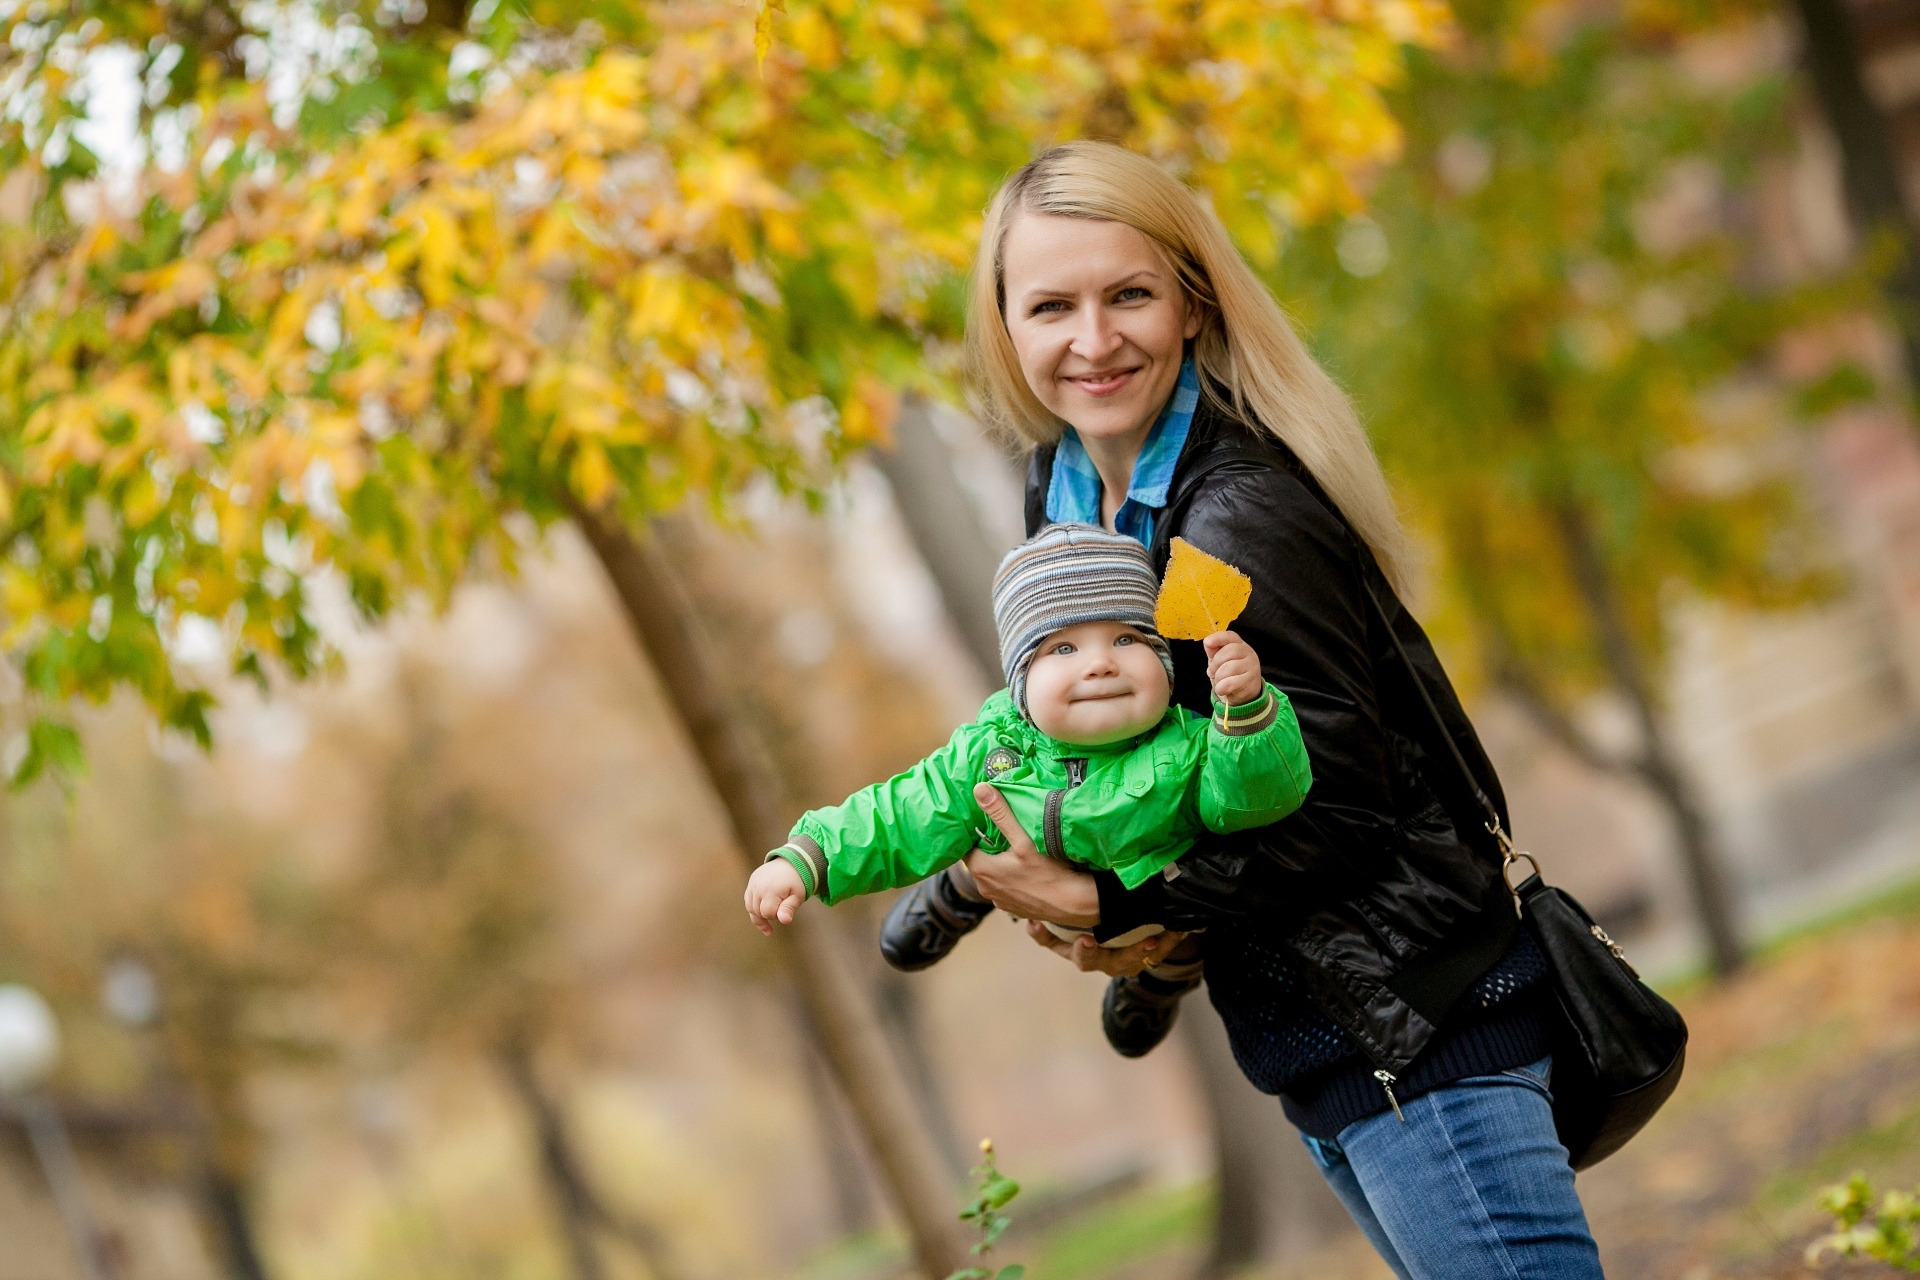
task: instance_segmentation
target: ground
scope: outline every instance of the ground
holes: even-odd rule
[[[1685,1080],[1670,1104],[1629,1148],[1579,1179],[1608,1274],[1638,1280],[1783,1280],[1820,1275],[1893,1274],[1880,1264],[1830,1262],[1809,1268],[1804,1251],[1824,1226],[1812,1203],[1816,1189],[1864,1170],[1882,1187],[1920,1185],[1920,886],[1915,886],[1768,946],[1741,976],[1721,984],[1678,982],[1670,990],[1693,1028]],[[1030,1280],[1114,1280],[1175,1275],[1195,1256],[1206,1218],[1203,1189],[1143,1194],[1065,1226],[1006,1257],[1031,1261]],[[1358,1241],[1271,1270],[1261,1280],[1337,1276],[1359,1279],[1389,1275]]]

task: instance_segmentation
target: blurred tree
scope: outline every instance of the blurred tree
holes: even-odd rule
[[[99,734],[118,781],[118,815],[74,830],[56,803],[14,805],[6,815],[10,838],[0,868],[0,963],[13,973],[31,973],[61,1008],[66,1031],[88,1050],[76,1069],[96,1095],[146,1102],[145,1092],[187,1118],[190,1181],[197,1184],[204,1220],[231,1273],[242,1280],[265,1280],[267,1268],[252,1210],[263,1151],[247,1095],[252,1083],[273,1070],[300,1069],[330,1060],[334,1046],[301,1019],[285,1015],[313,977],[313,955],[307,944],[316,901],[253,832],[213,831],[178,822],[172,771],[150,758],[126,768],[126,741]],[[103,1029],[106,1018],[98,1002],[102,976],[113,962],[135,959],[154,984],[149,1061]],[[131,734],[136,753],[148,757],[143,735]]]
[[[1860,242],[1869,245],[1885,239],[1895,252],[1883,289],[1901,336],[1910,387],[1920,387],[1920,251],[1920,233],[1905,193],[1899,150],[1888,115],[1871,96],[1863,70],[1867,56],[1856,23],[1843,0],[1793,0],[1803,39],[1802,57],[1815,94],[1840,151],[1845,197]]]
[[[1460,7],[1463,39],[1445,54],[1415,56],[1397,109],[1408,124],[1407,155],[1374,192],[1372,216],[1302,238],[1280,285],[1308,311],[1326,354],[1354,389],[1415,522],[1436,536],[1447,600],[1463,619],[1483,672],[1585,762],[1639,779],[1669,811],[1715,972],[1737,969],[1742,947],[1710,823],[1662,728],[1657,672],[1665,652],[1664,612],[1675,591],[1759,607],[1805,600],[1827,582],[1803,516],[1791,448],[1781,451],[1785,405],[1767,390],[1763,361],[1782,332],[1864,299],[1857,280],[1762,295],[1728,221],[1738,187],[1783,135],[1784,78],[1760,73],[1724,92],[1693,84],[1670,55],[1666,32],[1494,0]],[[1618,695],[1631,714],[1637,742],[1624,756],[1595,740],[1573,713],[1579,699],[1599,689]],[[1845,366],[1803,392],[1799,406],[1809,411],[1871,389],[1863,372]]]
[[[803,488],[880,428],[892,381],[918,380],[925,355],[949,353],[959,322],[959,274],[988,191],[1037,141],[1080,134],[1120,137],[1164,158],[1202,185],[1250,252],[1269,261],[1284,224],[1353,205],[1352,176],[1391,153],[1397,136],[1378,91],[1397,74],[1401,43],[1435,36],[1441,11],[1431,0],[1367,0],[1333,9],[1152,1],[767,5],[753,25],[733,6],[418,0],[104,4],[79,1],[8,8],[0,66],[0,284],[10,301],[0,323],[0,592],[7,650],[28,685],[19,781],[79,758],[64,702],[130,684],[168,725],[206,741],[209,694],[178,674],[171,647],[219,636],[240,672],[310,674],[327,660],[309,594],[327,576],[370,618],[414,591],[440,601],[479,563],[514,563],[508,516],[580,521],[673,699],[749,857],[785,835],[761,752],[727,717],[659,557],[627,527],[695,495],[718,501],[755,474]],[[787,942],[808,1007],[933,1274],[959,1262],[943,1178],[871,1022],[818,930],[803,926]]]

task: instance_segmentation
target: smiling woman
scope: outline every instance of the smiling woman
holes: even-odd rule
[[[982,409],[993,422],[1035,444],[1026,493],[1029,535],[1098,526],[1136,542],[1163,573],[1175,535],[1246,573],[1251,592],[1232,641],[1296,712],[1313,780],[1300,808],[1286,817],[1206,834],[1155,875],[1126,880],[1080,850],[1072,863],[1002,827],[1009,847],[968,856],[969,884],[932,879],[902,897],[883,928],[882,949],[895,964],[941,953],[980,913],[961,901],[972,886],[1010,913],[1091,931],[1071,942],[1035,925],[1034,939],[1081,966],[1111,974],[1102,1023],[1116,1052],[1138,1057],[1165,1040],[1182,998],[1205,981],[1248,1080],[1279,1097],[1333,1190],[1402,1280],[1596,1279],[1601,1268],[1554,1124],[1550,987],[1540,948],[1519,928],[1481,805],[1505,814],[1499,782],[1424,632],[1396,596],[1405,554],[1383,475],[1354,413],[1235,250],[1214,212],[1152,161],[1109,144],[1075,143],[1044,153],[1008,180],[990,208],[976,265],[967,339]],[[1217,636],[1169,643],[1175,706],[1232,724],[1231,657]],[[1034,665],[1035,683],[1057,659],[1064,688],[1120,686],[1122,658],[1070,643]],[[1105,949],[1150,921],[1167,932],[1136,945]]]

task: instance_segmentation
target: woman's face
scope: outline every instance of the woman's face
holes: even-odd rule
[[[1090,441],[1128,442],[1130,437],[1142,439],[1176,385],[1185,341],[1197,333],[1201,322],[1151,239],[1125,223],[1021,212],[1008,229],[1002,258],[1007,327],[1029,386],[1044,405]]]

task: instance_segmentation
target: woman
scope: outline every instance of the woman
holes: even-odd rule
[[[1106,1029],[1121,1052],[1144,1053],[1169,1029],[1196,952],[1244,1073],[1255,1086],[1279,1096],[1327,1179],[1387,1263],[1409,1280],[1600,1277],[1599,1261],[1552,1118],[1543,961],[1515,918],[1495,847],[1408,668],[1415,667],[1481,790],[1505,811],[1497,779],[1424,633],[1396,597],[1409,560],[1380,468],[1346,398],[1316,364],[1205,205],[1150,161],[1109,144],[1077,143],[1050,150],[1011,177],[990,206],[975,271],[968,338],[978,395],[990,420],[1036,445],[1027,486],[1027,525],[1088,518],[1147,543],[1162,568],[1175,534],[1250,573],[1254,596],[1235,626],[1260,655],[1266,677],[1292,698],[1312,761],[1314,785],[1302,810],[1272,827],[1199,846],[1139,890],[1040,856],[1024,838],[1006,853],[968,858],[981,893],[1013,915],[1119,934],[1148,919],[1191,928],[1115,952],[1029,926],[1039,943],[1110,976]],[[1205,658],[1196,642],[1175,642],[1176,702],[1209,712]]]

